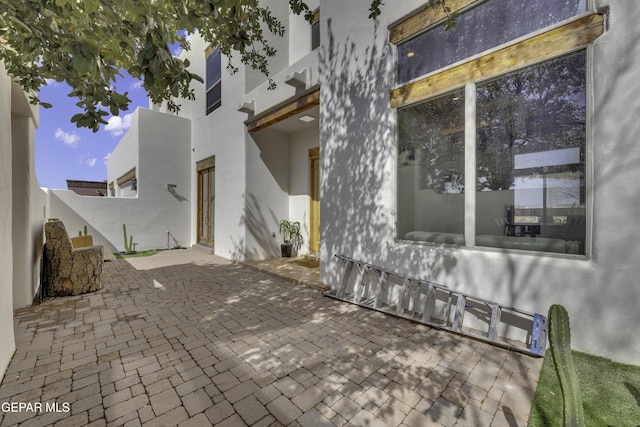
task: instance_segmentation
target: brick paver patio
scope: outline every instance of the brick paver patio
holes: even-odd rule
[[[244,426],[330,426],[525,426],[541,365],[540,360],[323,297],[319,291],[240,265],[218,261],[214,263],[192,263],[137,270],[124,259],[105,263],[105,289],[93,294],[45,301],[42,305],[19,310],[15,319],[17,349],[0,388],[0,426],[119,426]]]

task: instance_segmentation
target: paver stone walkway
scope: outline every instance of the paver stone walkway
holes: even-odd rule
[[[104,290],[92,294],[47,300],[43,304],[18,310],[15,320],[17,349],[0,387],[0,426],[209,426],[385,426],[525,426],[541,365],[540,360],[324,297],[320,291],[257,270],[209,256],[197,262],[189,262],[185,252],[183,264],[134,266],[123,259],[104,263]]]

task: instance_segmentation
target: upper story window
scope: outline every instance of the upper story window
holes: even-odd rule
[[[311,22],[311,50],[314,50],[320,46],[320,13],[319,9],[314,12],[313,19]]]
[[[545,0],[489,0],[461,14],[457,32],[431,37],[429,31],[439,31],[438,26],[410,40],[405,30],[417,27],[415,21],[408,27],[391,29],[392,42],[399,33],[403,41],[398,47],[398,80],[403,84],[391,92],[391,105],[398,108],[397,238],[403,240],[555,253],[587,254],[587,72],[587,46],[604,31],[602,15],[584,13],[584,0],[555,1]],[[467,5],[481,3],[477,0],[465,0]],[[525,22],[526,32],[516,27]],[[422,36],[430,42],[417,42]],[[515,11],[509,3],[518,4]]]
[[[206,113],[207,115],[221,106],[221,55],[219,47],[214,49],[210,49],[205,53],[207,54],[206,61]]]
[[[117,187],[117,194],[115,190],[115,186],[112,186],[112,195],[120,197],[136,197],[138,192],[138,184],[136,172],[136,168],[135,167],[116,179]]]
[[[397,79],[400,84],[436,70],[452,64],[575,16],[586,10],[585,0],[568,0],[564,1],[552,0],[492,0],[483,2],[462,14],[453,28],[446,30],[443,25],[439,25],[397,45],[398,57]]]

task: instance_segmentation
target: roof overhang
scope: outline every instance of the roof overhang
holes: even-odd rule
[[[260,130],[276,124],[296,115],[320,105],[320,86],[315,86],[303,92],[295,97],[287,100],[249,119],[245,123],[249,132],[256,132]]]

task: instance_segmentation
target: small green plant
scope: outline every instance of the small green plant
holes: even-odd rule
[[[87,226],[85,224],[84,229],[84,236],[87,236],[88,234]],[[79,236],[83,236],[82,231],[79,231],[78,237]]]
[[[550,307],[548,316],[549,322],[549,343],[555,369],[560,385],[562,395],[563,407],[563,427],[584,427],[585,423],[581,396],[577,376],[571,351],[570,338],[570,326],[568,314],[565,308],[561,305],[555,304]]]
[[[131,253],[132,251],[133,241],[133,237],[134,236],[130,235],[128,240],[127,237],[126,224],[123,224],[124,245],[124,246],[125,252],[126,253]]]
[[[285,244],[291,244],[298,248],[302,241],[302,236],[300,232],[301,225],[299,221],[291,221],[284,219],[279,222],[279,231],[283,238]]]

